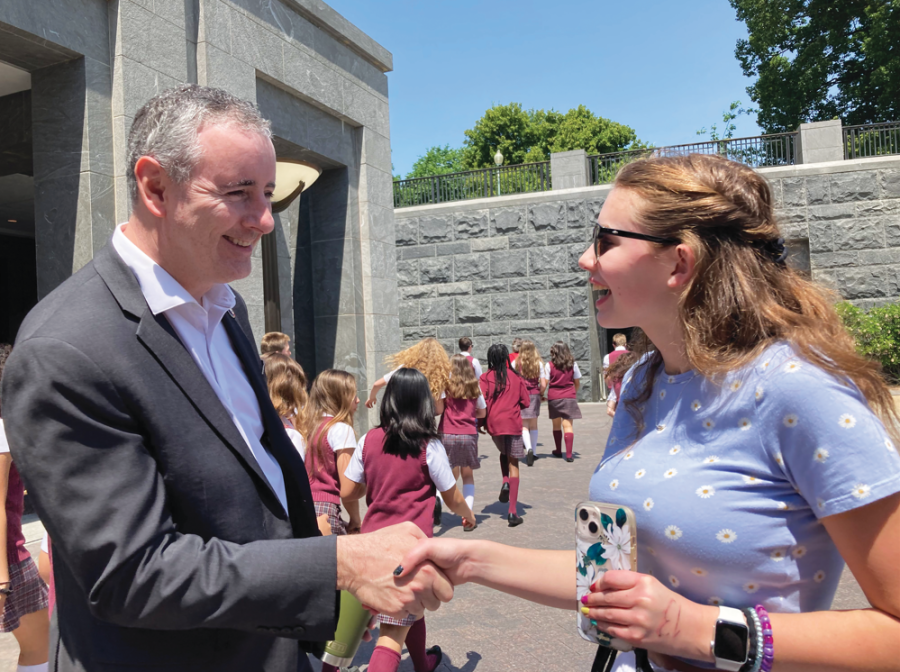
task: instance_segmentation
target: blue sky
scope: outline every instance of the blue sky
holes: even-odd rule
[[[331,6],[393,53],[394,72],[389,73],[392,154],[395,173],[405,174],[430,145],[462,146],[465,131],[494,103],[521,102],[525,108],[566,110],[584,103],[593,113],[633,127],[641,139],[658,145],[679,144],[700,140],[695,131],[718,121],[734,99],[750,104],[745,88],[752,81],[744,77],[734,54],[735,42],[747,34],[727,0],[633,0],[629,2],[602,0],[558,0],[554,2],[523,0],[327,0]],[[736,138],[760,133],[754,117],[739,117]]]

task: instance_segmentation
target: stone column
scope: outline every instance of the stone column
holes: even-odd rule
[[[842,161],[844,157],[842,126],[841,119],[801,124],[798,129],[799,137],[796,162],[800,164],[816,163],[834,161]]]
[[[585,150],[580,149],[558,153],[552,153],[550,158],[551,168],[552,190],[575,188],[589,186],[589,177],[587,160]]]

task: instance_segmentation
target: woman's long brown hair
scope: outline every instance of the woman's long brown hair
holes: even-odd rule
[[[517,371],[523,378],[531,380],[540,378],[541,374],[541,367],[543,363],[533,341],[527,340],[523,340],[519,348],[519,355],[515,362],[515,367]]]
[[[680,297],[679,311],[687,358],[696,371],[708,379],[746,365],[775,341],[788,341],[801,356],[834,376],[852,379],[896,440],[900,418],[878,364],[857,354],[855,344],[834,309],[836,296],[783,263],[778,263],[772,251],[781,235],[768,182],[751,168],[718,156],[692,154],[680,157],[653,157],[626,164],[616,176],[615,189],[627,189],[639,198],[635,223],[651,235],[677,239],[692,248],[696,261],[694,274]],[[641,409],[652,393],[652,384],[663,362],[656,351],[645,362],[644,386],[625,403],[641,434],[644,425]],[[637,358],[654,348],[645,337],[632,344]]]
[[[279,352],[274,352],[263,355],[264,371],[267,381],[269,395],[280,417],[289,419],[306,439],[305,428],[302,421],[304,408],[307,404],[308,394],[306,389],[307,379],[301,365],[292,358]]]
[[[352,408],[357,392],[356,380],[349,372],[333,369],[327,369],[318,374],[312,384],[304,415],[308,447],[305,461],[308,473],[313,474],[325,464],[327,434],[331,427],[340,422],[346,423],[352,427],[354,415]],[[333,416],[326,420],[322,416]]]
[[[461,354],[455,354],[450,359],[450,374],[447,389],[447,396],[456,399],[477,399],[481,394],[478,379],[475,374],[474,368],[467,357]]]

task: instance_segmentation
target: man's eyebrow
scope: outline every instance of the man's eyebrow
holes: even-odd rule
[[[229,189],[237,187],[242,187],[255,186],[256,182],[253,180],[246,179],[237,181],[229,182],[223,185],[223,189]],[[265,187],[274,189],[275,183],[270,181]]]

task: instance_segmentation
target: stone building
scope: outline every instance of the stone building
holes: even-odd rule
[[[0,9],[0,341],[10,341],[31,306],[88,261],[107,242],[115,226],[130,215],[125,176],[126,138],[135,111],[154,94],[183,82],[221,87],[255,103],[272,122],[278,159],[307,161],[323,171],[316,183],[277,218],[273,237],[256,251],[263,258],[250,277],[234,284],[248,303],[256,337],[273,328],[293,335],[297,357],[310,373],[335,365],[355,373],[363,395],[386,354],[399,346],[390,153],[387,72],[393,68],[390,53],[319,0],[3,0]]]

